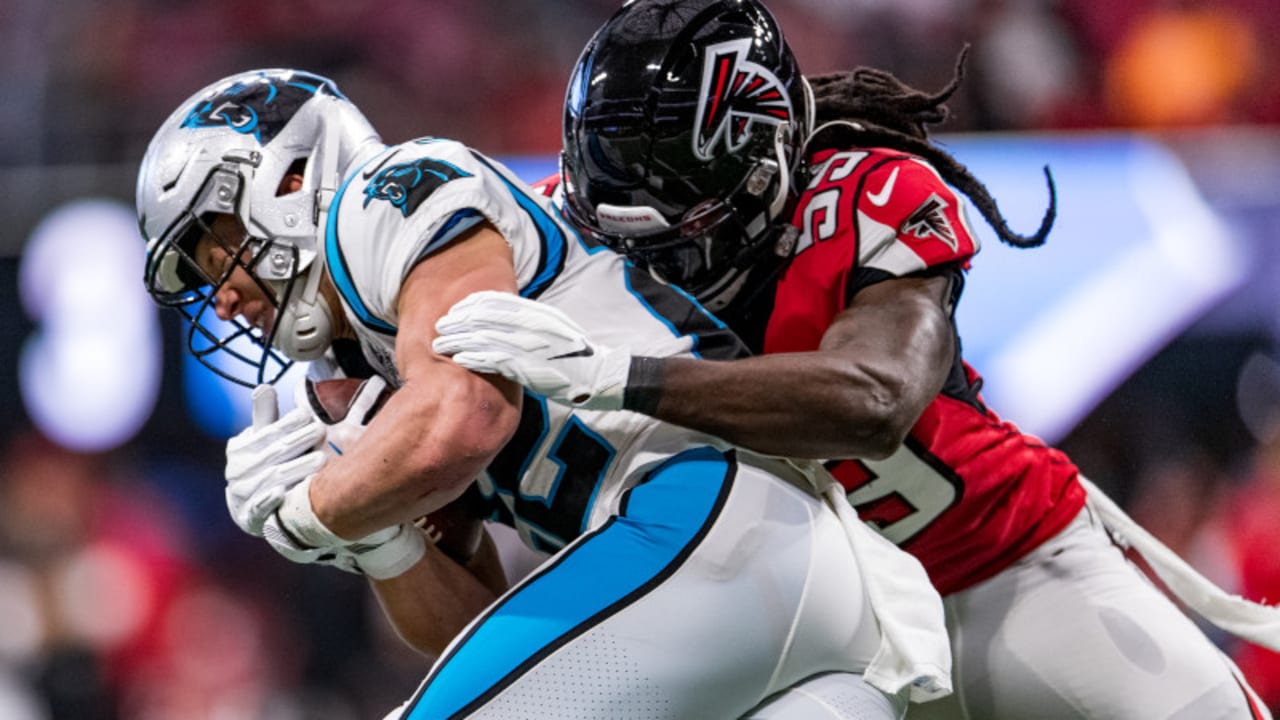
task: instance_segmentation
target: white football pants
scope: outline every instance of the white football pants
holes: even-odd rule
[[[623,720],[728,720],[740,717],[766,700],[778,701],[777,712],[758,718],[818,717],[823,715],[781,714],[787,706],[819,696],[772,696],[824,673],[860,673],[876,652],[880,632],[866,601],[862,576],[839,518],[822,500],[755,467],[737,462],[737,454],[703,447],[671,458],[625,495],[619,514],[557,553],[495,603],[450,645],[401,716],[404,720],[568,718]],[[862,719],[890,720],[898,715],[895,705],[882,695],[881,712]],[[820,690],[840,679],[814,684]]]
[[[1271,717],[1251,696],[1234,666],[1185,615],[1131,565],[1086,508],[1064,531],[1000,574],[970,589],[943,597],[953,652],[954,694],[938,701],[910,706],[908,720],[1246,720]]]

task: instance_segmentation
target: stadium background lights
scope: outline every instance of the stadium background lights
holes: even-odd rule
[[[1200,196],[1177,158],[1157,142],[1130,135],[1099,134],[1075,137],[957,136],[943,139],[947,149],[987,184],[1013,229],[1026,233],[1038,226],[1048,198],[1039,168],[1048,163],[1058,188],[1058,220],[1045,247],[1023,251],[1002,244],[974,212],[969,223],[982,243],[957,313],[966,359],[985,375],[984,395],[1004,417],[1052,443],[1060,439],[1125,378],[1244,279],[1247,261],[1240,246]],[[50,213],[33,232],[19,272],[24,307],[38,326],[23,348],[19,370],[23,398],[34,421],[49,436],[72,449],[101,450],[121,444],[137,433],[155,406],[161,375],[161,335],[155,309],[141,285],[143,252],[131,209],[121,203],[92,199],[71,203]],[[186,409],[198,427],[212,437],[225,438],[250,423],[250,390],[223,380],[183,352],[182,383]],[[503,159],[526,182],[539,180],[557,171],[555,156],[526,156]],[[293,407],[294,390],[305,370],[298,364],[278,384],[282,413]]]
[[[114,200],[86,199],[65,204],[42,219],[29,237],[19,265],[19,293],[23,307],[37,327],[23,344],[19,361],[20,392],[31,420],[48,436],[63,446],[80,451],[106,451],[132,438],[153,411],[159,392],[162,359],[157,311],[141,284],[144,254],[132,209]]]

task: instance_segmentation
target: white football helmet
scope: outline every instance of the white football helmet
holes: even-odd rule
[[[148,244],[144,283],[157,303],[179,309],[190,322],[188,345],[195,357],[222,376],[246,386],[276,381],[294,360],[311,360],[323,354],[332,340],[332,312],[318,290],[323,266],[323,234],[328,208],[346,168],[383,147],[379,136],[361,112],[326,78],[297,70],[267,69],[241,73],[217,81],[190,97],[165,121],[149,145],[139,171],[136,200],[141,230]],[[228,325],[214,315],[215,294],[237,266],[246,269],[275,303],[276,319],[268,333],[235,317]],[[193,258],[196,242],[207,233],[215,237],[235,260],[220,277],[210,277]],[[243,248],[239,238],[221,239],[211,232],[211,220],[217,213],[235,216],[245,232]],[[289,172],[302,172],[302,189],[281,195],[281,182]],[[226,367],[226,356],[249,366]]]

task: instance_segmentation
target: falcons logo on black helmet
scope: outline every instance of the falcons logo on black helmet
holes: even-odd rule
[[[747,59],[752,40],[740,39],[708,46],[706,50],[694,137],[694,154],[705,161],[714,157],[712,150],[717,142],[725,141],[730,152],[740,149],[750,136],[753,123],[762,122],[774,125],[790,121],[793,115],[790,97],[776,75],[763,66]]]

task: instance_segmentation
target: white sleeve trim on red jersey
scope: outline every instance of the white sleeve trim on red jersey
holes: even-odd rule
[[[857,261],[858,266],[883,270],[896,276],[902,276],[926,269],[927,265],[920,256],[898,238],[898,229],[872,219],[860,209],[857,209],[859,234],[858,246],[859,254]]]
[[[940,255],[971,257],[978,252],[979,242],[968,223],[965,199],[946,183],[935,167],[924,160],[913,156],[902,155],[877,164],[867,172],[865,178],[879,178],[865,187],[860,184],[854,207],[856,214],[858,265],[881,270],[896,276],[903,276],[924,270],[937,262]],[[899,220],[903,207],[898,205],[898,211],[885,214],[891,203],[900,203],[904,197],[916,197],[910,212]],[[908,179],[916,169],[924,169],[933,181],[923,181],[917,173],[914,179]]]
[[[949,185],[934,166],[921,158],[912,157],[911,160],[924,167],[937,178],[940,184],[950,190],[958,208],[957,214],[965,232],[971,240],[973,249],[972,254],[976,256],[981,248],[981,242],[979,236],[974,232],[968,217],[969,204],[964,196]]]

